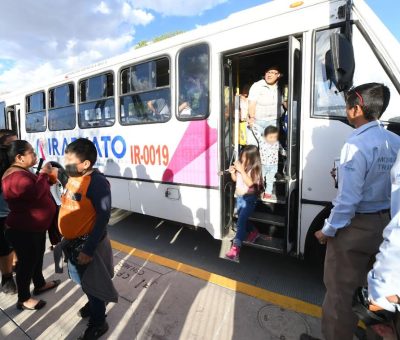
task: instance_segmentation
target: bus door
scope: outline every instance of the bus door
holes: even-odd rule
[[[19,138],[21,138],[20,123],[20,113],[19,104],[8,106],[6,108],[6,122],[7,128],[13,131],[18,137]]]
[[[296,242],[299,228],[298,219],[299,195],[298,170],[299,148],[300,121],[302,73],[301,64],[301,42],[293,36],[289,36],[289,63],[288,86],[288,107],[287,148],[286,176],[287,186],[286,239],[286,250],[291,251]]]
[[[234,196],[235,184],[231,179],[230,173],[227,171],[230,165],[232,165],[236,157],[238,150],[238,146],[235,142],[237,135],[234,130],[235,122],[238,118],[235,113],[235,100],[233,90],[232,59],[225,59],[224,64],[222,96],[220,139],[220,150],[221,154],[220,159],[221,194],[221,204],[222,208],[221,212],[222,222],[222,235],[227,234],[233,223],[234,201]]]

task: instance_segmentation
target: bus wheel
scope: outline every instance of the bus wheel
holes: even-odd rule
[[[309,229],[307,233],[305,244],[305,250],[304,257],[306,261],[313,265],[318,267],[323,268],[324,264],[326,249],[326,245],[321,245],[315,237],[314,233],[322,228],[326,219],[329,217],[331,209],[332,209],[332,205],[328,205],[316,216]]]

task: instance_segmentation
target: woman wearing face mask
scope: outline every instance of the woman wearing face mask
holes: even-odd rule
[[[46,233],[56,213],[56,207],[50,193],[50,177],[55,175],[50,164],[46,164],[37,176],[28,170],[37,163],[37,157],[32,147],[27,141],[17,140],[6,146],[1,146],[0,153],[0,173],[2,194],[9,207],[10,212],[5,222],[6,228],[6,236],[16,252],[18,257],[18,263],[16,271],[16,279],[18,290],[18,299],[17,308],[34,310],[41,309],[47,302],[32,298],[29,287],[32,280],[34,285],[33,295],[38,295],[56,287],[61,281],[54,281],[46,282],[42,273],[43,258],[45,250]]]

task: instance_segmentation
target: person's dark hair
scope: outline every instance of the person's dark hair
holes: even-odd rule
[[[0,145],[3,145],[9,137],[12,137],[17,136],[16,133],[11,130],[7,129],[0,129]]]
[[[80,138],[70,143],[65,150],[66,154],[70,153],[75,154],[78,159],[82,162],[86,160],[90,161],[91,165],[91,167],[93,167],[97,160],[97,150],[94,144],[94,143],[87,139],[83,138]]]
[[[380,118],[387,108],[389,104],[390,98],[390,91],[388,87],[382,84],[378,83],[367,83],[356,87],[348,91],[346,95],[346,104],[348,108],[353,108],[358,105],[362,108],[364,115],[365,119],[372,121]]]
[[[265,73],[267,73],[269,71],[273,70],[278,72],[281,73],[280,67],[276,65],[271,65],[273,66],[270,66],[265,69]]]
[[[245,170],[247,174],[250,170],[251,172],[251,176],[252,180],[255,184],[259,184],[261,178],[261,174],[262,170],[261,161],[259,151],[257,147],[253,145],[249,145],[244,147],[240,153],[240,160],[244,154],[246,157],[246,164],[244,164]]]
[[[24,140],[17,140],[12,142],[8,145],[0,145],[0,179],[2,178],[5,172],[15,161],[16,156],[18,155],[22,155],[28,150],[30,146],[29,142],[28,142]]]
[[[274,134],[279,132],[278,128],[274,126],[271,125],[271,126],[266,127],[264,131],[264,135],[265,137],[270,134]]]

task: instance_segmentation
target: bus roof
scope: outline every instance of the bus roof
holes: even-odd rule
[[[56,86],[66,82],[72,78],[80,78],[92,73],[96,70],[100,72],[106,69],[116,65],[132,62],[142,59],[147,56],[153,56],[166,50],[172,48],[176,48],[189,43],[203,39],[207,37],[254,22],[278,16],[293,11],[298,11],[322,3],[345,3],[347,0],[306,0],[302,1],[290,0],[274,0],[257,6],[234,13],[222,20],[196,28],[192,30],[152,44],[136,49],[134,45],[128,52],[85,66],[77,70],[67,72],[45,82],[13,91],[6,93],[0,94],[0,99],[26,92],[32,93],[42,89],[43,87]],[[358,0],[359,3],[365,0]]]

